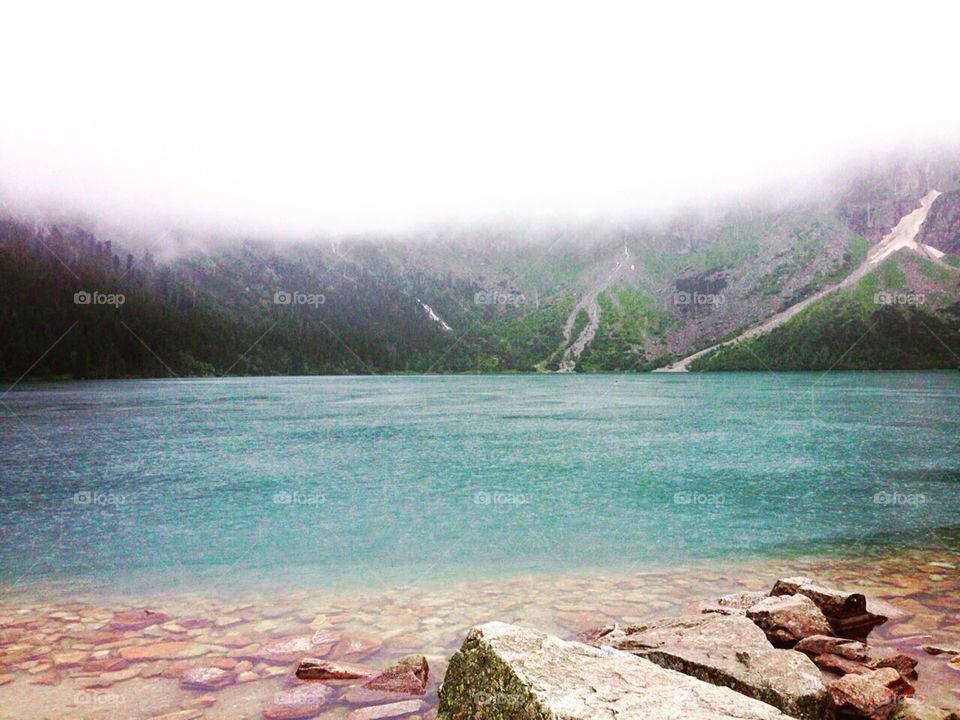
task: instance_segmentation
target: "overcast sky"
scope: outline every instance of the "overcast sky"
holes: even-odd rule
[[[14,200],[84,210],[124,224],[165,222],[213,229],[289,233],[406,230],[438,221],[640,215],[681,204],[723,198],[780,179],[809,176],[841,160],[907,143],[960,138],[960,94],[957,90],[959,9],[954,4],[805,2],[705,3],[419,2],[259,3],[259,10],[237,8],[237,3],[25,2],[5,6],[0,54],[0,194]]]

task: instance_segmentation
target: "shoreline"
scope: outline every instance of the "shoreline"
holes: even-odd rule
[[[176,677],[191,668],[216,664],[233,667],[267,648],[321,631],[355,636],[367,644],[360,656],[346,659],[380,667],[411,653],[425,654],[430,666],[430,683],[424,699],[427,718],[436,706],[436,692],[447,662],[470,627],[491,620],[509,622],[570,638],[588,628],[609,622],[637,623],[689,612],[701,601],[724,594],[767,589],[776,577],[802,574],[832,586],[847,588],[890,602],[910,616],[876,629],[870,642],[915,654],[924,642],[949,642],[960,633],[960,615],[954,599],[960,596],[960,548],[893,551],[878,558],[784,558],[639,569],[632,573],[572,573],[504,578],[479,578],[454,584],[377,588],[360,593],[299,589],[285,593],[235,594],[218,597],[207,594],[128,596],[55,602],[42,595],[33,598],[0,596],[0,624],[4,642],[0,652],[0,676],[11,676],[0,688],[0,707],[18,707],[17,720],[42,720],[52,707],[64,703],[64,718],[155,718],[204,696],[213,701],[197,719],[260,718],[262,708],[287,685],[295,657],[253,662],[245,680],[205,694],[179,686]],[[960,706],[953,669],[944,674],[921,653],[917,696],[937,706]],[[165,621],[134,630],[109,630],[112,617],[145,609],[162,614]],[[342,718],[354,706],[341,702],[318,718]],[[117,706],[107,709],[89,693],[112,696]]]

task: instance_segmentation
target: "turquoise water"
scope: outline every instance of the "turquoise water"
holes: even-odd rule
[[[19,385],[0,405],[0,571],[4,588],[58,581],[93,587],[180,587],[215,582],[218,588],[279,584],[419,583],[500,573],[572,571],[868,548],[888,543],[955,543],[960,507],[960,373],[757,374],[259,378],[174,381],[111,381]]]

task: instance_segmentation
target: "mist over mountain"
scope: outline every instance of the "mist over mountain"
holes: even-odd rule
[[[659,368],[734,337],[804,302],[811,306],[764,336],[699,358],[686,369],[792,369],[957,367],[960,272],[960,154],[941,152],[893,155],[835,174],[829,184],[674,214],[670,219],[628,223],[484,225],[437,229],[417,235],[376,234],[289,240],[162,234],[151,242],[93,222],[56,223],[10,214],[0,223],[0,324],[6,337],[21,338],[5,350],[0,373],[15,378],[29,368],[32,375],[87,377],[413,372],[572,371],[643,371]],[[932,198],[909,244],[884,250],[881,246],[902,219],[921,207],[924,198]]]

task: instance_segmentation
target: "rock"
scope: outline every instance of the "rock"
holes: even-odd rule
[[[700,604],[700,612],[705,613],[714,613],[728,615],[746,615],[746,611],[751,607],[766,598],[767,594],[761,591],[748,591],[723,596],[715,600]]]
[[[310,684],[295,689],[278,692],[271,703],[263,710],[263,718],[267,720],[303,720],[314,717],[319,714],[333,691],[327,686],[319,684]]]
[[[84,663],[81,668],[83,672],[96,672],[94,673],[116,671],[124,669],[130,665],[130,661],[117,657],[105,658]]]
[[[950,655],[960,656],[960,647],[955,647],[940,645],[929,645],[922,645],[922,650],[927,653],[933,655],[951,654]]]
[[[822,669],[835,672],[841,675],[852,674],[869,674],[873,669],[862,663],[842,656],[829,653],[825,653],[815,656],[813,659],[815,664]]]
[[[891,668],[883,668],[863,675],[849,674],[830,683],[829,687],[830,693],[839,714],[875,720],[888,720],[895,712],[902,697],[913,693],[913,688],[905,682],[897,671]]]
[[[13,681],[15,676],[11,674],[0,674],[0,686],[7,684]]]
[[[334,646],[338,638],[331,638],[318,632],[313,636],[302,636],[288,639],[263,646],[249,655],[241,654],[242,659],[265,662],[269,664],[286,666],[297,662],[304,657],[318,658],[326,656]]]
[[[243,671],[238,674],[237,679],[237,683],[245,683],[260,680],[260,676],[256,673],[251,671]]]
[[[333,660],[328,660],[313,658],[303,658],[296,671],[296,676],[301,679],[324,680],[340,680],[368,678],[376,675],[376,670],[368,666]]]
[[[139,668],[133,667],[114,672],[106,672],[102,673],[98,676],[90,678],[76,678],[76,684],[80,687],[85,689],[104,688],[111,687],[113,684],[131,679],[139,675]]]
[[[363,705],[384,704],[409,699],[408,697],[401,694],[389,692],[368,689],[361,686],[351,686],[341,694],[339,699],[353,705]]]
[[[114,614],[107,628],[113,630],[141,630],[147,627],[165,623],[168,619],[166,615],[146,609],[126,611]]]
[[[216,704],[217,698],[211,695],[205,695],[197,697],[182,702],[180,706],[184,709],[203,708],[209,708]]]
[[[607,645],[645,658],[661,666],[738,692],[769,704],[794,717],[815,720],[832,718],[831,702],[827,690],[815,665],[805,655],[789,650],[773,648],[762,629],[746,617],[706,614],[664,620],[642,626],[632,626],[612,632],[596,641],[597,646]]]
[[[152,716],[150,720],[197,720],[203,717],[203,711],[198,709],[186,709],[157,716]]]
[[[768,639],[775,645],[791,645],[803,638],[815,635],[832,634],[832,627],[813,601],[802,595],[793,596],[768,597],[747,610],[747,616],[765,632]]]
[[[859,593],[850,593],[815,585],[806,577],[783,578],[776,582],[770,594],[774,597],[793,596],[803,596],[812,600],[829,622],[832,630],[831,634],[853,639],[863,640],[873,628],[887,621],[888,617],[868,611],[865,596]]]
[[[382,642],[379,637],[370,633],[358,632],[344,632],[339,641],[334,648],[331,656],[335,658],[352,657],[359,658],[366,657],[374,653],[381,648]]]
[[[185,672],[193,668],[192,664],[180,661],[176,661],[169,664],[161,671],[160,676],[166,679],[178,679]]]
[[[758,720],[786,720],[787,716],[771,706],[740,694],[661,667],[645,659],[613,649],[603,650],[580,643],[567,641],[532,630],[497,622],[490,622],[470,630],[462,646],[452,657],[441,688],[438,720],[489,720],[501,718],[540,720],[557,717],[566,720],[599,720],[615,717],[619,720],[675,720],[679,718]]]
[[[381,673],[364,684],[365,688],[375,690],[400,693],[408,695],[421,695],[425,694],[429,671],[427,660],[423,655],[409,655],[402,658],[388,667]]]
[[[206,691],[217,690],[232,684],[236,681],[237,676],[235,672],[216,667],[197,667],[186,671],[180,676],[179,681],[181,689]]]
[[[210,650],[205,646],[187,641],[170,641],[143,645],[127,647],[119,649],[120,657],[132,661],[146,661],[162,659],[177,659],[198,657],[205,654]]]
[[[73,652],[67,652],[54,654],[51,659],[55,668],[64,668],[77,667],[82,665],[90,658],[89,653],[82,651],[77,651]]]
[[[56,670],[47,670],[36,675],[29,680],[29,684],[33,685],[50,686],[54,686],[59,684],[61,680],[61,674]]]
[[[894,715],[894,720],[960,720],[960,714],[947,710],[933,707],[920,702],[912,698],[906,698],[898,710]]]
[[[423,704],[420,700],[407,700],[399,702],[383,705],[372,706],[358,709],[351,711],[347,716],[347,720],[378,720],[399,717],[417,712],[421,709]]]
[[[858,663],[869,669],[888,667],[894,668],[906,678],[914,673],[918,661],[912,657],[889,648],[878,648],[869,646],[859,641],[820,635],[804,638],[795,645],[794,649],[813,657],[815,662],[822,667],[817,657],[833,655]],[[839,669],[843,665],[827,657],[826,662],[835,664],[828,669]]]

